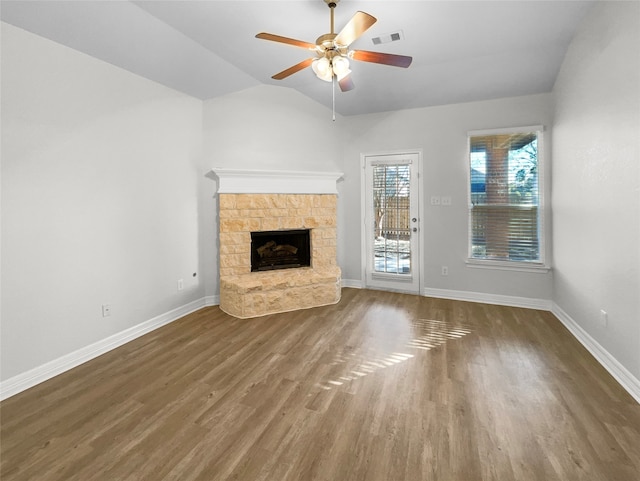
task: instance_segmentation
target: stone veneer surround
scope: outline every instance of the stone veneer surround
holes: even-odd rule
[[[341,271],[337,265],[336,236],[337,194],[285,194],[219,193],[220,257],[220,309],[236,317],[247,318],[337,303],[340,298],[340,287]],[[311,267],[258,272],[251,272],[250,248],[252,231],[268,231],[310,228],[311,250]]]

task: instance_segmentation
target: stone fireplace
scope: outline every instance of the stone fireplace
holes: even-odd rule
[[[213,169],[218,181],[220,276],[220,308],[225,312],[238,318],[248,318],[338,303],[341,291],[341,272],[337,264],[336,253],[337,181],[342,174],[317,173],[246,171],[226,169]],[[260,258],[272,258],[259,266]]]

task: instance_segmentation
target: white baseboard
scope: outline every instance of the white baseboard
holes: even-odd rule
[[[204,299],[204,305],[208,307],[213,306],[218,306],[220,303],[220,298],[219,294],[214,296],[206,296]]]
[[[550,311],[552,302],[550,300],[509,296],[474,292],[432,288],[423,288],[421,295],[428,297],[448,299],[482,303],[543,310]],[[342,287],[358,288],[361,289],[366,288],[363,281],[350,279],[342,279]]]
[[[118,347],[126,343],[180,318],[205,306],[215,304],[205,304],[205,300],[209,300],[209,297],[196,300],[153,318],[61,357],[6,380],[0,383],[0,401],[5,399],[45,381]]]
[[[616,380],[640,405],[640,381],[622,365],[603,347],[558,305],[553,303],[551,311],[571,333],[595,358]]]
[[[550,311],[552,304],[551,300],[491,294],[474,292],[432,288],[424,288],[423,295],[427,297],[432,297],[489,304],[543,310]]]
[[[364,288],[363,282],[359,280],[346,279],[342,278],[344,279],[341,279],[341,286],[343,287],[352,288],[356,288],[360,289]]]

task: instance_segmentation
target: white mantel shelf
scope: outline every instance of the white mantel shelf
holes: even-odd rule
[[[315,172],[264,170],[246,170],[222,168],[213,168],[211,171],[217,179],[217,194],[224,194],[337,194],[337,181],[343,177],[343,173],[337,172]]]

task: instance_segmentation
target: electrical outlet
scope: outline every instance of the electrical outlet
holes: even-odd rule
[[[431,205],[437,206],[441,204],[441,200],[439,196],[431,196]]]
[[[183,279],[179,279],[177,282],[177,289],[178,291],[182,291],[184,288],[184,283]]]
[[[110,304],[103,304],[102,307],[102,317],[109,317],[111,314],[111,308]]]
[[[452,202],[452,200],[451,196],[442,196],[441,199],[441,205],[444,206],[451,206]]]
[[[600,310],[600,320],[602,325],[606,327],[608,324],[608,315],[606,311],[602,310]]]
[[[449,271],[448,270],[448,266],[441,266],[441,275],[444,276],[448,276]]]

